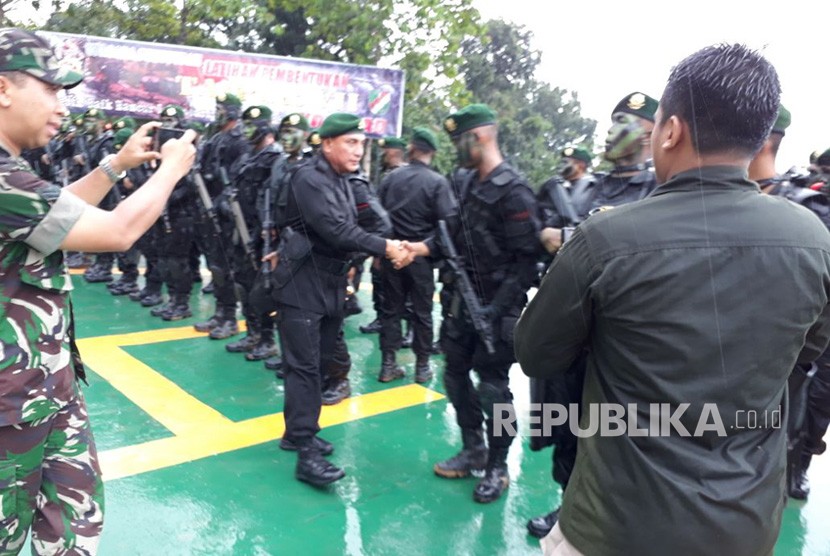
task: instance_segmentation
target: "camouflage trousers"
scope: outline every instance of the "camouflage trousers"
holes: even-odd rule
[[[0,555],[16,555],[22,549],[30,526],[32,530],[31,548],[34,555],[92,555],[96,553],[103,524],[104,503],[103,486],[97,454],[84,400],[80,395],[57,413],[39,421],[0,427]]]

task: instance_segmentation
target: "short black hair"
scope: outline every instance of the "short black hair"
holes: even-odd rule
[[[689,124],[695,149],[700,155],[721,152],[734,152],[754,156],[764,144],[777,117],[780,103],[780,85],[776,69],[759,53],[741,44],[721,44],[704,48],[686,58],[673,68],[659,104],[663,123],[674,114]]]

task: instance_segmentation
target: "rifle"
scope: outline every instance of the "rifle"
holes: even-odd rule
[[[208,191],[201,172],[197,170],[192,170],[192,178],[197,190],[200,199],[205,212],[212,225],[216,238],[221,238],[222,230],[216,214],[215,207]]]
[[[64,158],[61,162],[61,168],[59,172],[62,187],[67,187],[69,183],[68,159]]]
[[[443,247],[447,256],[446,261],[450,269],[455,276],[458,289],[470,315],[473,326],[491,356],[495,352],[493,341],[493,329],[492,324],[482,312],[482,308],[468,275],[462,265],[462,261],[455,248],[445,220],[438,220],[438,226],[439,236]]]
[[[272,240],[271,236],[274,228],[274,222],[272,208],[272,203],[271,196],[272,190],[269,183],[266,183],[264,189],[262,224],[263,248],[263,256],[268,255],[272,250]],[[261,271],[265,279],[264,282],[266,290],[270,290],[271,284],[269,277],[271,270],[271,264],[266,261],[261,266]]]
[[[251,237],[240,205],[237,197],[238,193],[237,188],[231,186],[225,169],[223,166],[220,170],[220,175],[224,186],[229,189],[228,200],[234,222],[235,227],[240,239],[245,254],[250,260],[255,271],[259,270],[258,262],[254,253],[251,247]]]
[[[568,197],[561,180],[556,180],[551,187],[548,188],[549,195],[554,205],[563,217],[567,218],[569,226],[576,226],[581,220],[576,213],[572,203]]]
[[[89,162],[89,156],[86,139],[82,132],[75,136],[82,155],[83,161],[84,176],[90,173],[91,170]]]

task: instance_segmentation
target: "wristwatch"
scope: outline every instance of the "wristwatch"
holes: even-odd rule
[[[109,154],[102,159],[99,163],[98,167],[107,175],[111,182],[115,183],[122,179],[126,176],[126,171],[122,171],[119,175],[115,172],[112,166],[112,162],[116,155],[114,154]]]

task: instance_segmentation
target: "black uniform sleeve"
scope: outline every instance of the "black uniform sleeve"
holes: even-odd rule
[[[292,189],[298,209],[304,222],[325,242],[344,252],[365,252],[382,257],[386,252],[386,239],[373,235],[360,228],[355,221],[348,220],[348,212],[352,207],[339,206],[334,192],[328,190],[330,186],[327,180],[312,178],[319,174],[311,168],[307,171],[301,171],[296,174],[292,185]]]
[[[519,186],[514,186],[501,200],[501,216],[504,227],[507,249],[514,257],[510,272],[500,285],[491,303],[493,309],[497,315],[505,314],[506,310],[514,306],[522,299],[533,284],[536,276],[536,263],[541,253],[541,245],[538,239],[541,225],[538,205],[530,188],[523,184]]]

